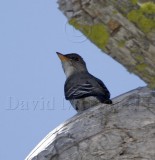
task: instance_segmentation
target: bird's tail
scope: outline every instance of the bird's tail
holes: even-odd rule
[[[109,100],[106,100],[102,103],[108,104],[112,104],[112,100],[108,99]]]

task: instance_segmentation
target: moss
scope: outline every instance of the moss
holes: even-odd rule
[[[106,29],[106,28],[102,23],[93,25],[84,25],[77,22],[76,19],[72,19],[68,22],[72,25],[77,29],[79,30],[85,35],[94,43],[100,48],[102,49],[106,49],[105,48],[109,40],[109,34],[107,30]]]
[[[148,84],[148,87],[152,89],[155,89],[155,76],[153,75],[148,74],[147,68],[147,64],[143,63],[140,63],[136,65],[134,69],[135,70],[134,73],[141,73],[141,77],[145,77],[145,82],[149,83]]]
[[[136,48],[131,48],[130,51],[132,53],[137,53],[138,51],[138,49]]]
[[[144,15],[142,13],[140,10],[136,11],[138,10],[135,10],[131,11],[128,15],[128,19],[136,24],[143,32],[147,33],[154,29],[155,29],[155,20],[153,20],[148,18]]]
[[[125,46],[126,41],[124,40],[120,40],[118,43],[118,47],[120,47],[121,48]]]
[[[141,7],[141,11],[144,13],[149,14],[155,14],[155,3],[151,2],[146,2],[148,3],[144,3]]]
[[[119,12],[117,10],[113,10],[112,14],[113,13],[115,15]]]
[[[137,64],[135,67],[135,69],[139,72],[141,72],[145,70],[147,66],[145,63],[139,63],[141,64]]]
[[[144,60],[143,56],[139,55],[136,55],[135,58],[137,61],[141,63],[145,61]]]
[[[137,4],[138,0],[131,0],[132,4],[135,5]]]
[[[133,22],[145,33],[152,32],[150,31],[155,30],[155,19],[151,18],[149,18],[145,15],[148,14],[154,14],[155,12],[155,3],[151,2],[147,2],[149,3],[144,3],[140,8],[136,10],[131,10],[133,11],[129,12],[127,16],[129,20]]]
[[[149,86],[151,89],[155,89],[155,77],[151,76],[153,77],[150,77],[150,81]]]

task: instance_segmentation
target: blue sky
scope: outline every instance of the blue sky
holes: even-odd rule
[[[87,63],[88,70],[94,75],[103,81],[111,92],[111,97],[114,97],[140,86],[144,86],[146,84],[136,76],[127,72],[125,68],[106,55],[101,52],[97,47],[88,40],[80,33],[69,25],[68,26],[66,17],[58,10],[58,6],[55,0],[7,0],[3,1],[0,1],[0,55],[0,72],[1,76],[0,91],[0,128],[1,126],[0,140],[1,144],[0,159],[7,160],[11,159],[20,160],[25,158],[34,147],[38,144],[41,139],[57,126],[77,113],[71,108],[69,103],[64,98],[63,87],[65,80],[65,76],[61,67],[61,64],[55,52],[58,51],[65,54],[68,53],[75,52],[81,55]]]

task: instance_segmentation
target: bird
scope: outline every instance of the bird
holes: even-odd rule
[[[64,85],[64,89],[65,99],[70,101],[70,102],[74,109],[78,112],[82,112],[87,109],[95,106],[102,103],[107,104],[112,104],[112,100],[110,98],[110,92],[102,81],[94,76],[88,72],[85,61],[84,61],[82,57],[76,53],[63,54],[59,52],[56,52],[62,64],[62,67],[66,76],[66,80]]]

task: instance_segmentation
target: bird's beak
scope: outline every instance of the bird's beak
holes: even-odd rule
[[[66,56],[58,52],[56,52],[58,56],[62,62],[70,60],[66,57]]]

